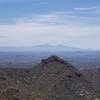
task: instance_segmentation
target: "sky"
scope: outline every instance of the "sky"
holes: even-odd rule
[[[99,49],[100,51],[100,44],[99,46],[100,40],[100,0],[0,0],[0,47],[5,47],[5,46],[9,47],[13,46],[18,47],[28,47],[36,45],[44,44],[59,45],[64,45],[74,47],[82,48]]]

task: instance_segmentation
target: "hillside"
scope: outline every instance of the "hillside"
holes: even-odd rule
[[[94,89],[91,84],[86,78],[83,74],[79,73],[81,72],[79,71],[66,61],[65,61],[60,58],[56,56],[52,56],[46,59],[42,59],[40,63],[37,64],[34,68],[26,69],[0,69],[0,100],[96,100],[93,98],[96,98]]]
[[[95,88],[99,98],[100,98],[100,68],[95,68],[97,69],[88,69],[82,70],[82,72],[86,77],[88,80],[89,81],[91,82],[93,87]]]

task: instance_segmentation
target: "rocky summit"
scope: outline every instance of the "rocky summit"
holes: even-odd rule
[[[66,61],[56,56],[52,56],[46,59],[42,59],[40,63],[38,63],[35,67],[28,69],[0,69],[0,100],[95,100],[95,91],[90,81],[86,79],[85,75],[84,75],[72,65]]]

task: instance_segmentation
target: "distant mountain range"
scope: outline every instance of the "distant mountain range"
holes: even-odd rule
[[[42,45],[36,45],[32,47],[0,47],[0,51],[7,51],[5,52],[10,51],[45,51],[49,52],[62,51],[82,51],[85,49],[76,48],[63,45],[52,45],[48,44],[44,44]]]

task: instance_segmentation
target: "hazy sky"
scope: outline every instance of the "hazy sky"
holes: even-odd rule
[[[59,44],[66,45],[74,47],[87,48],[100,49],[100,44],[99,46],[100,40],[100,0],[0,0],[0,46],[31,46],[41,44],[52,44],[54,45]]]

